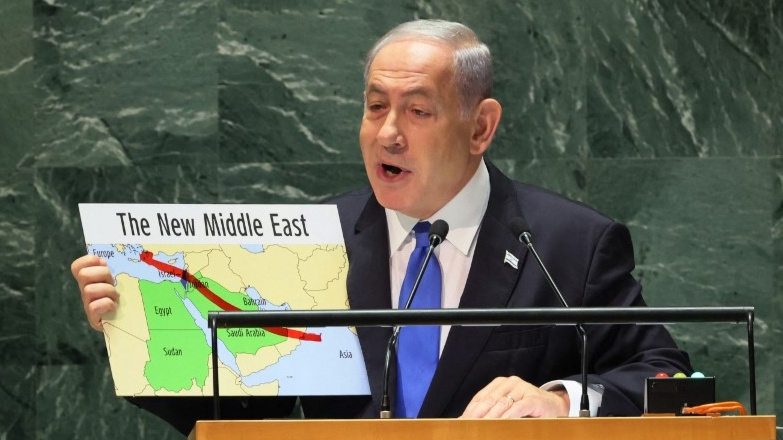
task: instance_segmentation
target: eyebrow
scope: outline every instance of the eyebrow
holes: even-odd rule
[[[408,97],[416,95],[423,96],[427,98],[431,98],[431,94],[430,90],[425,87],[414,87],[403,92],[401,96],[404,97]],[[370,84],[367,93],[374,93],[387,94],[386,90],[385,90],[376,84]]]

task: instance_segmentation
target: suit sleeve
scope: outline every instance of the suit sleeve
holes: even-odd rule
[[[687,354],[678,348],[666,329],[660,325],[596,325],[586,326],[589,348],[589,383],[601,386],[604,390],[599,415],[637,415],[643,413],[644,379],[662,371],[671,374],[681,371],[689,374],[692,370]],[[631,273],[635,266],[630,235],[626,227],[618,223],[610,223],[599,237],[595,246],[585,283],[582,307],[636,307],[645,305],[641,292],[641,286],[634,278]],[[581,381],[580,376],[572,376],[567,379]]]

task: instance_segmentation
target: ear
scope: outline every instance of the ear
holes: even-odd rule
[[[471,140],[471,154],[481,155],[489,148],[501,118],[502,112],[502,108],[499,102],[494,99],[488,98],[480,102],[477,108],[474,118],[473,132]]]

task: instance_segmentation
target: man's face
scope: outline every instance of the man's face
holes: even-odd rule
[[[473,125],[469,119],[461,120],[459,96],[452,82],[453,54],[449,48],[436,42],[408,40],[402,40],[389,44],[379,51],[369,69],[365,93],[365,106],[360,133],[360,143],[367,174],[375,194],[381,205],[418,219],[428,218],[455,196],[471,178],[480,162],[481,152],[472,147]]]

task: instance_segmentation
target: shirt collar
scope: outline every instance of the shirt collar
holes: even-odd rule
[[[490,188],[489,174],[483,159],[473,176],[457,195],[426,221],[433,222],[438,219],[445,220],[449,225],[449,232],[446,239],[462,253],[467,256],[475,240],[481,221],[486,210],[489,198]],[[390,251],[393,255],[404,243],[410,232],[419,220],[389,209],[385,209],[389,234]]]

